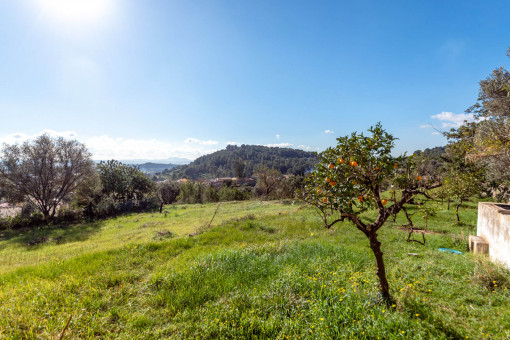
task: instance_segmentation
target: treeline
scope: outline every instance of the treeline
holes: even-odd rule
[[[250,145],[240,145],[242,146],[229,145],[225,149],[198,158],[190,164],[179,166],[164,172],[172,179],[178,179],[182,178],[193,179],[207,179],[221,177],[252,177],[258,166],[264,165],[269,168],[275,169],[284,174],[304,176],[305,173],[311,170],[317,161],[317,157],[315,153],[296,149]]]
[[[255,186],[244,185],[238,186],[234,184],[230,185],[225,185],[219,188],[209,184],[200,182],[188,182],[178,185],[174,182],[167,181],[159,184],[160,188],[167,186],[177,187],[178,193],[173,200],[163,200],[165,204],[176,202],[186,204],[207,203],[225,201],[238,201],[252,199],[286,199],[295,198],[297,191],[303,187],[304,177],[291,175],[285,177],[275,169],[264,168],[265,176],[262,176],[260,170],[256,173],[257,177],[257,182]]]
[[[221,187],[217,187],[218,182],[185,181],[181,183],[174,181],[154,182],[136,166],[124,164],[115,160],[94,164],[88,151],[82,143],[42,135],[32,142],[4,146],[0,162],[0,198],[22,208],[16,217],[0,218],[0,229],[41,225],[51,223],[68,223],[77,222],[83,219],[98,219],[125,213],[162,209],[163,205],[176,202],[188,204],[249,199],[254,198],[274,199],[279,198],[292,198],[304,180],[302,176],[284,175],[278,170],[261,165],[257,166],[253,175],[257,178],[256,183],[252,181],[228,181]]]

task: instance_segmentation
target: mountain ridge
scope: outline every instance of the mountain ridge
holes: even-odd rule
[[[311,170],[317,161],[317,153],[305,151],[298,149],[262,146],[258,145],[246,145],[244,144],[240,146],[234,145],[229,145],[224,149],[197,158],[189,164],[177,166],[170,170],[163,172],[169,175],[173,179],[185,178],[192,179],[204,179],[222,177],[251,177],[258,166],[264,166],[277,169],[284,174],[302,175]]]

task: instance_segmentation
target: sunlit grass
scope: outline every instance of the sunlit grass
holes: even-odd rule
[[[102,222],[101,229],[86,239],[72,241],[83,246],[81,252],[49,262],[34,260],[29,264],[42,263],[14,270],[8,266],[0,281],[0,333],[9,338],[48,338],[59,334],[68,318],[73,316],[66,338],[134,338],[138,339],[190,338],[350,339],[377,339],[410,338],[415,339],[510,338],[509,272],[489,263],[482,257],[466,253],[460,255],[438,252],[439,246],[466,251],[467,236],[475,228],[476,206],[470,202],[461,212],[465,224],[456,225],[453,211],[442,212],[429,221],[429,228],[436,233],[428,234],[426,246],[406,241],[407,234],[396,227],[406,221],[400,216],[396,224],[388,223],[380,232],[394,304],[380,304],[373,256],[364,236],[351,225],[344,223],[331,230],[324,229],[315,213],[299,206],[274,203],[247,202],[222,205],[211,230],[200,227],[208,223],[217,205],[169,207],[167,216],[144,214],[126,216]],[[165,221],[175,214],[165,227],[176,236],[159,238],[154,236],[162,225],[139,227],[152,222]],[[31,252],[45,254],[45,249],[62,246],[50,243],[38,246]],[[102,244],[92,249],[93,238]],[[204,231],[193,237],[186,236],[198,230]],[[424,226],[416,216],[415,225]],[[65,251],[52,250],[61,257]],[[9,246],[15,241],[3,240]],[[116,228],[121,222],[124,228]]]
[[[196,205],[174,205],[166,207],[161,215],[159,212],[126,215],[102,221],[69,226],[61,225],[26,230],[0,231],[0,273],[24,266],[71,258],[81,254],[114,249],[129,243],[144,243],[172,235],[178,237],[198,232],[210,223],[218,204]],[[225,202],[221,204],[211,226],[218,225],[235,218],[240,218],[251,214],[260,217],[273,214],[286,213],[296,210],[296,206],[289,204],[276,204],[258,201],[245,201],[241,202]]]

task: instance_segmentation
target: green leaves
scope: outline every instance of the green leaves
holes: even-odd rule
[[[102,185],[104,195],[113,195],[117,199],[124,198],[126,199],[141,198],[152,191],[154,186],[152,182],[138,167],[127,165],[115,160],[111,160],[106,162],[102,161],[97,166]]]
[[[392,157],[391,152],[394,146],[395,138],[384,130],[379,122],[377,125],[369,129],[371,135],[367,136],[355,132],[348,136],[337,138],[338,144],[325,150],[320,156],[320,160],[313,172],[307,179],[306,183],[307,201],[321,208],[329,208],[345,212],[357,214],[375,206],[379,188],[384,180],[395,175],[394,164],[404,163],[405,157]]]
[[[319,209],[320,213],[331,216],[335,213],[347,214],[351,220],[353,216],[358,216],[369,209],[378,208],[384,215],[388,215],[390,206],[387,200],[383,200],[380,196],[382,190],[396,190],[408,192],[406,200],[413,195],[414,190],[423,189],[430,179],[417,173],[415,169],[414,157],[405,155],[394,157],[391,153],[394,146],[395,138],[384,130],[379,122],[377,125],[369,129],[369,135],[355,132],[348,136],[340,137],[336,146],[329,148],[319,155],[319,161],[314,170],[306,179],[304,200]],[[397,202],[394,194],[393,204]]]

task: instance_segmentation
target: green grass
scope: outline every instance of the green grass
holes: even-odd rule
[[[365,237],[351,225],[344,223],[330,230],[324,229],[318,216],[311,210],[295,205],[252,201],[222,204],[211,228],[205,229],[217,205],[168,206],[163,214],[135,214],[90,224],[25,232],[21,235],[3,232],[0,245],[0,338],[49,338],[58,336],[70,315],[72,320],[66,334],[67,339],[98,338],[127,339],[188,338],[295,338],[411,339],[510,338],[510,272],[488,262],[484,257],[466,253],[468,234],[475,234],[476,202],[467,202],[460,211],[462,224],[456,225],[453,211],[441,211],[430,220],[426,246],[406,241],[408,234],[396,228],[405,222],[400,215],[395,224],[389,222],[380,232],[391,291],[396,303],[389,305],[379,304],[374,259]],[[440,246],[464,251],[463,255],[438,252]],[[44,237],[47,241],[35,246],[28,246],[31,239]],[[424,220],[416,215],[414,219],[416,226],[423,226]],[[171,231],[171,237],[160,231]],[[187,234],[201,232],[191,238]]]
[[[163,214],[155,213],[132,214],[92,223],[68,226],[61,225],[24,230],[0,231],[0,274],[13,269],[30,265],[72,258],[82,254],[115,249],[129,243],[143,243],[155,241],[161,238],[180,237],[197,232],[210,223],[218,204],[211,205],[175,205],[166,207]],[[212,224],[217,225],[233,219],[251,215],[262,216],[281,213],[286,213],[293,210],[291,205],[275,205],[257,201],[246,202],[226,202],[222,203]]]

